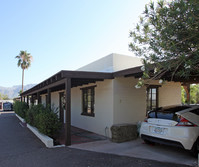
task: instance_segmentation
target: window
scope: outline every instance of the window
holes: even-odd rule
[[[199,115],[199,109],[196,109],[189,112],[193,113],[195,113],[193,114]]]
[[[81,115],[92,116],[94,117],[94,88],[97,86],[94,86],[85,88],[80,89],[82,90],[82,111]]]
[[[147,88],[147,111],[152,110],[158,107],[158,87],[160,86],[151,86]]]

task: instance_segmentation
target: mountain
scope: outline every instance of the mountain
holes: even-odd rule
[[[18,97],[19,93],[19,92],[21,89],[21,85],[15,85],[17,86],[8,87],[4,87],[0,86],[0,93],[5,95],[9,95],[7,96],[11,99],[15,97]],[[36,85],[37,84],[27,84],[29,85],[24,85],[24,91],[29,89]]]

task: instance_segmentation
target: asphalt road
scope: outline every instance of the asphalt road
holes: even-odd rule
[[[49,149],[44,146],[42,142],[33,135],[26,127],[22,127],[19,123],[18,118],[12,113],[2,113],[1,111],[0,116],[0,167],[46,167],[83,167],[125,167],[184,167],[187,165],[182,165],[167,163],[162,163],[157,161],[147,160],[136,158],[115,155],[81,150],[66,147],[58,148],[53,148]]]

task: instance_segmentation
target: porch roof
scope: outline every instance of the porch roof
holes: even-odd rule
[[[37,93],[38,92],[43,92],[48,89],[58,90],[63,88],[64,90],[65,86],[65,83],[67,78],[70,78],[71,80],[71,88],[74,87],[81,86],[85,84],[94,83],[97,81],[102,81],[105,79],[113,79],[113,75],[112,73],[96,72],[77,71],[70,71],[62,70],[49,78],[40,83],[28,90],[21,93],[21,96],[24,96]]]
[[[21,95],[24,96],[44,91],[50,88],[51,89],[52,87],[54,91],[62,89],[66,88],[65,87],[65,82],[67,78],[71,78],[71,88],[84,85],[85,84],[94,83],[97,81],[102,81],[105,79],[112,79],[116,77],[132,77],[139,78],[142,76],[143,72],[141,69],[142,66],[138,66],[136,67],[135,67],[119,71],[112,73],[98,72],[78,71],[71,71],[63,70],[59,72],[28,90],[22,93]],[[186,84],[199,83],[199,75],[193,75],[187,79],[187,78],[180,77],[182,78],[173,78],[174,83],[175,82],[181,82],[182,84]],[[168,72],[161,78],[170,81],[171,72]]]
[[[143,73],[143,71],[141,69],[142,66],[138,66],[138,67],[131,68],[119,71],[114,73],[113,76],[116,77],[122,77],[120,76],[128,77],[132,77],[132,76],[136,78],[138,78],[142,77]],[[183,84],[190,84],[199,83],[199,74],[195,73],[191,73],[193,74],[190,74],[189,78],[179,77],[174,77],[172,81],[177,82],[181,82]],[[172,73],[171,71],[167,72],[159,79],[165,79],[163,80],[171,81],[171,77]],[[153,69],[151,71],[153,74]]]

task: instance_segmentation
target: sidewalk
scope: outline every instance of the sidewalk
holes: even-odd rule
[[[162,162],[175,163],[185,165],[195,166],[196,165],[198,160],[194,157],[188,152],[180,148],[171,147],[163,145],[151,145],[145,144],[139,137],[137,140],[121,143],[114,143],[109,140],[105,140],[99,141],[80,144],[70,146],[70,148],[74,148],[79,149],[93,151],[97,152],[113,154],[123,156],[134,157],[147,159],[154,160]]]

